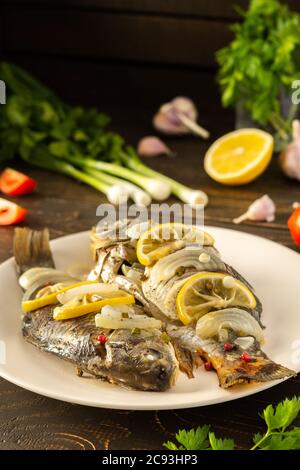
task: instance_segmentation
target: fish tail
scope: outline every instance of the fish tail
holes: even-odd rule
[[[282,379],[295,376],[295,372],[283,366],[272,361],[266,357],[255,357],[252,362],[246,362],[241,360],[231,361],[216,359],[211,360],[212,364],[216,371],[219,379],[220,386],[224,388],[228,388],[234,385],[255,382],[264,382]]]
[[[21,274],[27,270],[34,267],[46,267],[53,268],[55,267],[49,243],[49,232],[47,228],[40,231],[30,229],[26,227],[24,228],[16,228],[14,236],[13,251],[18,273]]]

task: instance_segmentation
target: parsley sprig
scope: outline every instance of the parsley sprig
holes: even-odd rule
[[[291,427],[300,412],[300,397],[294,397],[291,399],[286,399],[278,404],[275,408],[271,404],[266,407],[260,416],[264,419],[266,426],[266,430],[264,434],[256,433],[253,439],[254,444],[250,450],[300,450],[300,427]],[[168,450],[234,450],[236,445],[233,439],[221,439],[216,437],[214,433],[210,431],[210,426],[206,425],[194,429],[188,430],[179,430],[175,436],[177,443],[169,441],[163,444]]]
[[[288,139],[291,132],[291,122],[299,111],[299,106],[295,105],[291,106],[288,117],[282,108],[281,99],[283,92],[289,96],[292,92],[292,83],[300,78],[300,15],[290,10],[278,0],[251,0],[247,11],[238,10],[244,20],[240,23],[234,24],[231,28],[234,34],[234,38],[228,46],[218,51],[216,57],[220,67],[218,75],[218,79],[222,93],[222,102],[225,107],[232,106],[239,104],[249,111],[253,120],[260,125],[273,127],[282,143]]]

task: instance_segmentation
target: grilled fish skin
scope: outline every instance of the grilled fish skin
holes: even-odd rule
[[[220,386],[223,388],[228,388],[238,384],[243,384],[253,382],[264,382],[296,376],[295,372],[274,362],[260,349],[260,345],[255,341],[251,347],[246,350],[251,357],[251,362],[246,362],[240,358],[241,354],[245,351],[237,345],[233,350],[229,351],[224,350],[223,344],[213,339],[209,339],[205,340],[196,335],[194,327],[178,327],[171,325],[167,327],[167,332],[173,341],[178,342],[183,349],[189,350],[192,355],[198,355],[206,361],[210,361],[218,376]],[[235,339],[232,335],[231,342]]]
[[[23,320],[23,333],[25,340],[40,349],[53,354],[72,363],[85,372],[98,378],[130,388],[146,391],[165,391],[174,384],[177,373],[177,364],[172,346],[164,343],[161,338],[161,332],[157,330],[147,331],[143,330],[138,334],[133,334],[128,330],[122,329],[113,331],[104,329],[100,329],[95,326],[94,316],[82,317],[74,320],[56,321],[52,319],[52,308],[46,307],[45,308],[26,314]],[[104,334],[107,338],[106,344],[102,345],[97,341],[98,334]]]
[[[159,330],[146,331],[141,329],[140,334],[134,334],[128,330],[122,329],[113,331],[100,329],[95,326],[94,315],[86,316],[70,320],[60,321],[52,320],[52,307],[46,307],[27,314],[23,317],[23,335],[26,341],[42,350],[53,354],[74,364],[80,369],[98,378],[130,388],[146,391],[165,391],[173,385],[177,375],[178,365],[172,345],[164,343]],[[14,254],[18,270],[21,274],[32,267],[41,266],[54,266],[50,248],[48,231],[37,232],[26,228],[16,229],[14,245]],[[104,345],[99,344],[96,337],[100,334],[106,334],[107,340]],[[137,310],[141,308],[137,306]]]

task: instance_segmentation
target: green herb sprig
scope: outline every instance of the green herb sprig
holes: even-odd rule
[[[225,107],[240,105],[249,111],[253,120],[261,126],[271,126],[276,132],[281,141],[285,141],[289,139],[291,131],[291,123],[299,110],[299,106],[291,104],[289,115],[284,115],[281,103],[281,97],[284,91],[289,97],[292,92],[292,83],[300,78],[300,14],[291,11],[278,0],[251,0],[247,11],[238,10],[242,17],[243,21],[230,27],[234,34],[234,39],[228,46],[218,51],[216,56],[219,67],[218,80],[222,94],[222,102]]]
[[[295,397],[291,399],[286,399],[278,404],[275,408],[269,404],[260,415],[263,419],[266,425],[266,430],[264,434],[256,433],[253,438],[254,445],[249,450],[300,450],[300,427],[291,427],[300,412],[300,397]],[[216,438],[215,434],[210,431],[210,426],[205,425],[194,429],[188,430],[179,430],[175,436],[177,443],[169,441],[163,444],[168,450],[232,450],[236,449],[236,445],[233,439],[224,439]]]

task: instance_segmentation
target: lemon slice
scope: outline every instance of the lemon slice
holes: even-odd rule
[[[213,272],[201,272],[189,278],[181,288],[177,296],[176,303],[178,316],[182,323],[187,324],[198,319],[207,313],[213,310],[222,309],[232,306],[250,308],[255,308],[256,304],[256,300],[254,296],[247,286],[240,281],[232,277],[225,273]]]
[[[242,129],[227,134],[216,141],[208,150],[205,156],[204,163],[205,170],[211,178],[221,183],[231,185],[239,185],[246,184],[252,181],[264,172],[270,162],[273,153],[274,141],[273,137],[267,132],[257,129]]]
[[[112,306],[119,305],[131,304],[135,303],[135,299],[133,295],[120,291],[117,297],[113,297],[105,298],[95,302],[86,303],[81,305],[73,306],[70,301],[70,305],[66,304],[64,306],[55,308],[53,314],[53,320],[64,320],[76,318],[90,313],[96,313],[100,311],[102,307],[108,305]]]
[[[98,283],[98,281],[83,281],[68,286],[56,292],[31,300],[29,300],[22,302],[22,309],[24,313],[25,313],[39,309],[44,307],[48,305],[54,305],[58,303],[58,301],[57,296],[62,293],[74,288],[85,285]]]
[[[187,225],[179,223],[167,223],[155,226],[141,234],[137,244],[137,256],[140,263],[145,266],[149,266],[165,256],[183,248],[188,245],[193,244],[197,244],[200,246],[214,244],[214,239],[210,235],[194,225]]]

